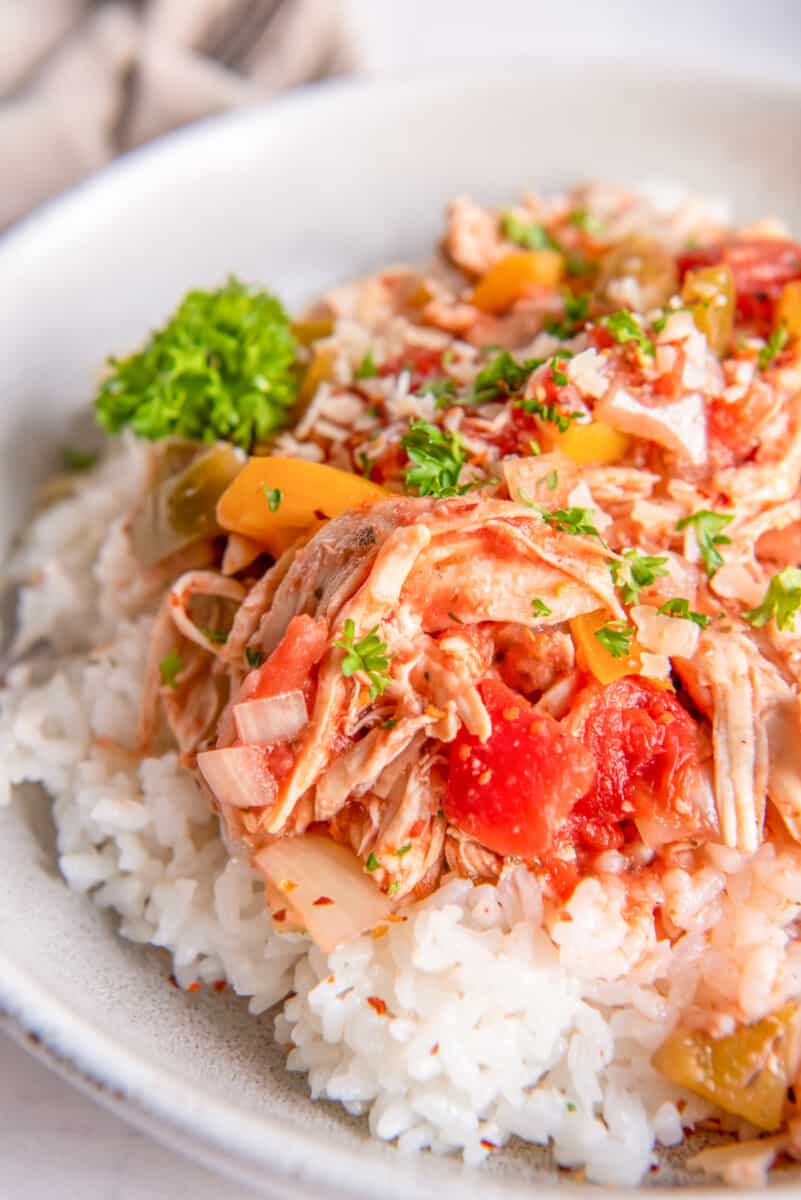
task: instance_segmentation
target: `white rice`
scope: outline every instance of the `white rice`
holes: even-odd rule
[[[61,870],[68,885],[119,914],[122,936],[167,949],[181,987],[226,980],[257,1014],[292,993],[277,1021],[277,1037],[289,1046],[289,1069],[308,1072],[311,1095],[340,1101],[350,1113],[366,1113],[372,1133],[407,1150],[460,1151],[474,1164],[514,1136],[552,1146],[556,1162],[604,1184],[635,1184],[655,1161],[655,1147],[679,1143],[683,1127],[714,1111],[666,1081],[650,1067],[650,1056],[682,1013],[718,1012],[722,1030],[733,1007],[755,1019],[801,990],[801,947],[791,940],[793,923],[801,912],[801,852],[765,846],[749,861],[732,851],[711,847],[708,864],[691,875],[677,867],[666,874],[658,899],[675,940],[656,937],[650,902],[632,907],[619,877],[620,856],[608,855],[609,874],[581,882],[560,918],[546,928],[538,886],[526,870],[507,876],[498,888],[453,879],[407,915],[325,958],[307,939],[274,931],[257,879],[247,865],[229,859],[201,793],[172,751],[141,761],[124,750],[134,739],[150,616],[122,535],[122,516],[140,487],[144,456],[134,441],[119,441],[106,464],[71,497],[38,517],[10,569],[22,583],[18,649],[49,639],[47,651],[12,669],[0,698],[0,760],[9,784],[38,780],[53,796]]]

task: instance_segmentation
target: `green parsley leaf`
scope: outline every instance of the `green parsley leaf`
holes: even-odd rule
[[[558,474],[556,470],[552,468],[544,478],[544,481],[549,490],[554,491],[558,484]]]
[[[567,216],[568,222],[577,228],[593,236],[600,235],[603,231],[605,227],[604,223],[585,208],[579,208],[571,211]]]
[[[502,351],[481,371],[477,374],[468,397],[469,402],[477,404],[489,403],[498,399],[503,399],[522,390],[533,370],[545,360],[538,359],[526,360],[521,363],[517,362],[508,351]]]
[[[688,599],[676,597],[669,600],[658,608],[658,613],[668,616],[692,621],[702,629],[711,623],[711,617],[690,609]]]
[[[580,278],[595,274],[598,269],[597,264],[589,260],[582,255],[576,252],[569,252],[565,254],[565,267],[567,276],[571,278]]]
[[[630,652],[634,631],[633,627],[625,624],[621,621],[611,621],[595,631],[594,635],[614,659],[627,656]]]
[[[602,319],[602,324],[619,344],[624,344],[634,340],[646,355],[653,357],[655,353],[654,345],[630,311],[623,309]]]
[[[278,300],[268,292],[252,290],[234,278],[217,291],[194,291],[187,294],[165,327],[153,334],[143,349],[123,359],[110,358],[111,371],[96,396],[96,419],[112,433],[128,425],[140,436],[155,441],[172,435],[205,442],[228,441],[246,450],[285,426],[297,397],[296,344],[287,315]]]
[[[563,371],[559,365],[560,360],[557,355],[551,361],[551,367],[552,377],[556,385],[563,388],[569,384],[569,376]]]
[[[460,472],[467,458],[467,452],[458,433],[445,431],[425,421],[417,421],[411,424],[409,431],[402,439],[402,446],[413,466],[405,472],[405,486],[407,491],[415,487],[421,497],[431,495],[441,498],[465,493],[468,487],[459,485]]]
[[[246,660],[251,668],[256,668],[260,666],[263,660],[263,656],[261,652],[249,646],[248,645],[245,649]]]
[[[359,451],[358,458],[365,478],[369,480],[371,476],[373,465],[372,461],[364,451]]]
[[[387,670],[391,656],[387,652],[387,647],[377,635],[378,625],[374,626],[362,639],[355,643],[355,624],[350,618],[345,621],[342,638],[334,640],[333,645],[346,651],[341,667],[343,676],[349,677],[359,671],[363,671],[367,675],[370,682],[369,696],[371,700],[382,694],[391,681]]]
[[[795,630],[795,616],[801,607],[801,569],[788,566],[771,578],[762,601],[758,607],[745,613],[745,619],[757,627],[762,627],[772,618],[780,631]]]
[[[390,717],[385,720],[380,724],[380,728],[384,730],[390,730],[396,727],[398,723],[398,719],[395,717]]]
[[[372,872],[376,870],[380,865],[379,861],[375,854],[371,852],[368,857],[365,864],[367,871]]]
[[[98,461],[98,454],[70,447],[64,447],[62,451],[62,461],[64,469],[71,473],[84,473],[95,467]]]
[[[624,604],[638,604],[640,591],[654,582],[656,578],[667,576],[669,572],[664,568],[669,559],[663,556],[642,555],[637,551],[632,549],[624,552],[625,562],[616,561],[610,564],[610,569],[615,585],[621,588]]]
[[[356,369],[354,373],[354,379],[361,380],[376,377],[379,373],[373,358],[372,348],[369,348],[365,354],[360,364]]]
[[[530,451],[533,456],[537,456],[541,455],[542,451],[538,441],[535,439],[530,439],[528,444]]]
[[[176,649],[172,649],[159,664],[160,679],[162,684],[174,688],[178,687],[177,677],[183,669],[184,664]]]
[[[225,644],[228,638],[228,632],[223,630],[219,630],[203,627],[201,631],[208,640],[216,644]]]
[[[454,380],[447,377],[428,379],[418,387],[416,394],[422,396],[429,395],[434,397],[436,401],[436,409],[446,408],[456,398],[456,386]]]
[[[538,505],[534,505],[544,520],[555,530],[572,534],[593,536],[603,541],[592,520],[592,509],[573,507],[569,509],[549,510]]]
[[[401,857],[406,855],[412,848],[412,844],[413,843],[409,842],[394,851],[395,856]]]
[[[730,539],[720,532],[732,522],[734,516],[703,509],[677,522],[676,530],[680,532],[692,524],[699,549],[706,566],[707,573],[711,576],[723,563],[723,559],[716,547],[720,545],[730,544]]]
[[[552,611],[550,607],[540,598],[535,598],[531,601],[532,615],[537,617],[541,616],[545,617],[551,615]]]
[[[501,229],[504,236],[513,243],[526,249],[535,251],[548,249],[559,250],[559,246],[553,239],[542,224],[534,221],[527,222],[508,212],[501,217]]]
[[[267,501],[270,512],[275,513],[280,507],[282,500],[282,493],[280,489],[274,488],[269,490],[265,484],[261,486]]]
[[[786,326],[782,325],[772,331],[765,345],[760,351],[758,357],[758,366],[762,371],[769,367],[787,343],[789,336]]]
[[[399,890],[400,886],[400,882],[396,880],[390,883],[386,890],[386,895],[393,895]]]
[[[560,321],[551,315],[545,316],[545,330],[553,336],[562,339],[573,338],[586,321],[589,313],[590,298],[588,293],[575,297],[570,289],[566,289],[564,295],[564,320]]]

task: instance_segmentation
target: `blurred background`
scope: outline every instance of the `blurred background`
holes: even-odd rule
[[[568,6],[545,0],[315,0],[0,0],[0,229],[6,228],[30,209],[125,152],[176,126],[236,107],[257,103],[309,82],[336,75],[371,74],[472,65],[479,74],[482,61],[518,59],[522,70],[536,70],[536,56],[575,58],[623,58],[793,79],[801,78],[801,6],[797,0],[676,0],[660,4],[629,0],[572,0]]]
[[[536,71],[537,57],[575,63],[593,58],[622,59],[765,77],[801,84],[801,0],[670,0],[661,4],[625,0],[383,0],[0,0],[0,232],[39,204],[159,134],[209,115],[265,101],[316,80],[341,75],[460,69],[479,79],[486,63],[515,59],[521,71]],[[3,1170],[2,1197],[30,1200],[162,1200],[190,1190],[194,1200],[237,1200],[250,1194],[158,1145],[75,1091],[0,1035],[0,1160]],[[530,121],[559,121],[558,111],[529,114]],[[797,145],[787,150],[801,161],[801,129]]]

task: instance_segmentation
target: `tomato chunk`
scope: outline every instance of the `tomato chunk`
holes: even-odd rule
[[[703,814],[693,803],[700,787],[700,756],[697,724],[672,693],[648,680],[629,676],[609,684],[590,698],[583,720],[583,742],[595,760],[597,771],[594,787],[574,808],[569,819],[575,842],[599,850],[621,845],[624,840],[623,822],[635,821],[642,837],[650,844],[679,839],[703,828]]]
[[[313,668],[323,656],[328,644],[329,631],[325,620],[317,620],[303,613],[291,619],[283,637],[267,660],[252,673],[252,684],[248,680],[247,694],[239,698],[261,699],[296,690],[302,690],[308,703],[314,687]]]
[[[762,328],[770,328],[773,322],[775,304],[785,284],[801,277],[801,245],[789,239],[771,238],[736,237],[711,245],[692,249],[679,257],[678,264],[682,278],[688,270],[698,267],[726,263],[732,271],[736,296],[736,310],[740,317]]]
[[[462,728],[451,746],[448,781],[444,809],[447,820],[499,854],[531,857],[546,854],[577,801],[592,787],[595,771],[592,757],[580,742],[548,715],[538,713],[528,701],[499,681],[487,680],[479,687],[493,724],[492,734],[485,744]]]

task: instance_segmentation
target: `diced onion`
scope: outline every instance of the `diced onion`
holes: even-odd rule
[[[264,848],[256,856],[254,862],[265,878],[268,897],[275,917],[277,903],[291,916],[293,927],[299,922],[323,952],[327,953],[373,928],[392,911],[392,903],[365,872],[360,862],[351,850],[322,836],[306,834],[298,837],[285,837]]]
[[[294,690],[269,697],[245,701],[234,706],[233,713],[239,738],[248,745],[267,746],[296,736],[309,720],[305,698],[301,690]]]
[[[201,752],[197,757],[198,768],[220,805],[229,805],[239,808],[248,808],[270,806],[275,799],[276,787],[274,779],[266,768],[263,750],[256,746],[247,745]]]

